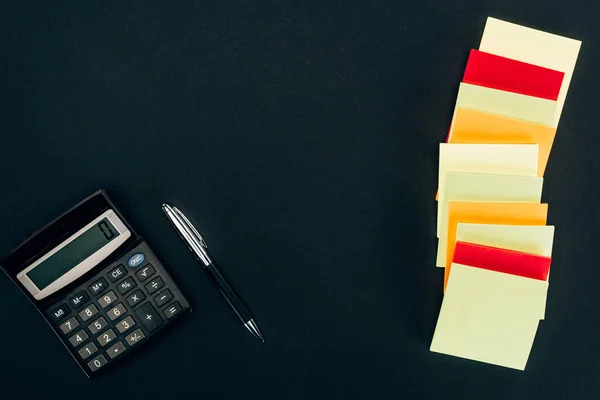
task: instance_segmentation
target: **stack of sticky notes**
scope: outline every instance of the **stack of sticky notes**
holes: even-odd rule
[[[544,320],[554,233],[554,227],[546,225],[549,204],[541,203],[544,175],[580,47],[582,42],[488,17],[479,50],[471,50],[457,98],[447,142],[440,145],[437,229],[439,241],[436,265],[445,269],[443,289],[444,297],[431,346],[431,351],[522,370],[526,365],[540,321]]]

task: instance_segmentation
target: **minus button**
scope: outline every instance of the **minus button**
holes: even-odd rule
[[[161,307],[172,299],[173,299],[173,295],[168,288],[157,295],[154,299],[156,303],[159,307]]]

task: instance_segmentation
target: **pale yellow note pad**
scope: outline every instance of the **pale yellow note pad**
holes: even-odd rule
[[[445,174],[445,185],[439,193],[438,208],[438,227],[439,235],[437,263],[437,267],[444,267],[444,257],[446,253],[448,222],[448,202],[480,202],[503,203],[540,203],[544,178],[503,175],[468,173],[448,171]]]
[[[441,143],[440,147],[439,164],[438,191],[443,192],[445,183],[445,172],[449,171],[468,172],[490,174],[526,176],[537,176],[539,146],[535,144],[455,144]],[[437,232],[439,238],[439,225]]]
[[[552,126],[556,128],[558,124],[581,45],[581,41],[568,38],[507,22],[489,17],[487,21],[480,45],[479,50],[501,56],[536,65],[555,70],[565,73],[557,102],[557,106]]]
[[[459,108],[466,108],[501,116],[539,124],[549,126],[553,125],[557,105],[556,101],[549,100],[505,91],[473,85],[465,83],[460,83],[456,104],[455,111]]]
[[[450,277],[430,349],[431,351],[516,369],[524,370],[533,344],[539,321],[539,311],[545,301],[548,282],[453,263]]]
[[[456,241],[471,243],[500,248],[548,257],[552,257],[552,252],[555,228],[552,226],[529,226],[505,225],[458,223],[456,233]],[[545,304],[540,313],[540,319],[545,319]]]

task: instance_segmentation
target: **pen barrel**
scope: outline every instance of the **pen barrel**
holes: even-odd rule
[[[212,263],[205,268],[208,270],[213,281],[217,286],[229,304],[244,324],[251,320],[253,318],[245,305],[237,295],[233,289],[217,267]]]

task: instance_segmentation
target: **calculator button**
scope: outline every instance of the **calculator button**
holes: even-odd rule
[[[126,337],[126,340],[129,345],[132,346],[136,344],[140,341],[145,338],[145,336],[141,330],[142,329],[137,329]]]
[[[108,349],[107,352],[108,356],[112,359],[116,358],[118,356],[125,351],[125,347],[123,343],[119,341]]]
[[[130,315],[118,323],[116,325],[117,329],[120,333],[124,333],[132,327],[136,325],[136,324],[132,317]]]
[[[173,298],[173,296],[170,290],[166,289],[157,295],[154,299],[159,307],[163,306]]]
[[[135,292],[127,298],[127,303],[132,307],[136,305],[140,302],[145,299],[145,296],[141,290],[138,290]]]
[[[90,285],[88,289],[93,295],[97,295],[104,291],[108,286],[107,281],[103,278],[102,278],[97,281],[91,285]]]
[[[148,279],[156,272],[154,268],[153,268],[151,264],[147,264],[147,265],[137,272],[136,273],[137,278],[142,282],[143,282]]]
[[[88,324],[88,328],[93,335],[94,335],[104,328],[108,325],[106,321],[103,317],[101,317],[95,321],[89,325]]]
[[[80,312],[79,311],[79,315],[83,322],[85,322],[98,313],[98,310],[95,305],[91,304]]]
[[[176,302],[171,305],[163,310],[163,314],[165,315],[167,319],[170,319],[177,315],[182,309],[182,308],[178,302]]]
[[[154,308],[151,303],[146,303],[136,311],[137,316],[139,321],[151,332],[155,330],[163,324],[162,319],[161,318]]]
[[[52,311],[49,314],[51,318],[54,322],[58,322],[62,320],[68,316],[70,312],[70,311],[66,304],[63,304],[58,307]]]
[[[96,371],[105,365],[107,362],[106,358],[102,355],[99,355],[87,364],[90,369],[92,372]]]
[[[109,328],[109,330],[100,335],[97,339],[99,344],[103,347],[104,347],[111,342],[116,338],[116,336],[113,330]]]
[[[124,294],[128,292],[136,286],[136,284],[132,277],[126,279],[117,286],[119,293]]]
[[[62,324],[61,323],[60,328],[64,334],[66,334],[72,331],[78,327],[79,323],[75,317],[73,317],[68,320]]]
[[[145,287],[149,294],[151,294],[161,289],[164,285],[164,281],[159,277],[157,277],[147,284],[146,283]]]
[[[139,266],[144,262],[145,258],[144,254],[142,253],[137,253],[130,257],[128,261],[128,266],[134,268]]]
[[[126,271],[124,266],[121,264],[116,268],[110,272],[109,271],[108,277],[111,282],[115,282],[121,278],[122,277],[126,275]]]
[[[99,297],[98,302],[103,309],[107,307],[117,300],[117,298],[116,294],[112,291],[111,291],[106,294],[100,298]]]
[[[78,353],[82,359],[86,359],[98,351],[98,349],[94,343],[90,343],[78,351]]]
[[[80,331],[73,335],[69,340],[71,344],[73,347],[77,347],[86,341],[89,337],[85,331],[84,330],[80,330]]]
[[[75,309],[82,307],[89,299],[89,297],[85,291],[82,291],[72,298],[70,299],[70,303]]]
[[[126,310],[122,303],[118,304],[118,305],[107,312],[107,315],[110,319],[112,321],[116,320],[126,312]]]

